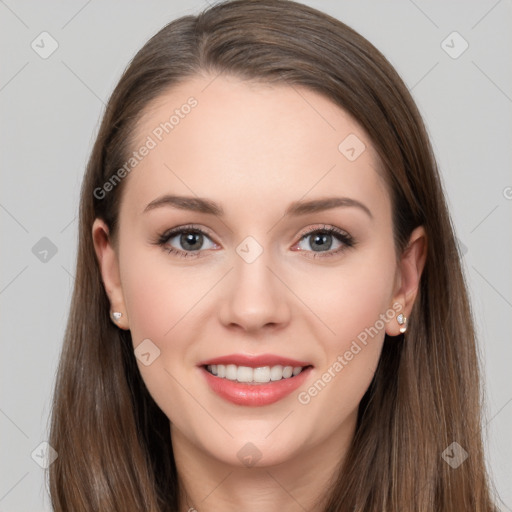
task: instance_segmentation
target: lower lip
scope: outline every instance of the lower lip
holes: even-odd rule
[[[272,381],[268,383],[257,383],[253,384],[243,383],[215,376],[209,372],[203,366],[200,369],[204,375],[208,384],[213,391],[226,400],[237,405],[252,406],[262,406],[274,403],[289,395],[305,382],[311,371],[312,367],[305,368],[299,375],[277,381]]]

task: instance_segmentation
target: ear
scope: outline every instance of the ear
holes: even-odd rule
[[[128,319],[121,285],[118,259],[117,254],[110,237],[108,227],[102,219],[96,218],[92,227],[92,234],[94,246],[105,290],[110,301],[110,305],[111,309],[110,314],[112,320],[112,312],[119,312],[123,315],[114,323],[119,327],[126,330],[129,329]]]
[[[396,312],[398,316],[401,312],[407,319],[412,310],[418,291],[421,277],[425,264],[427,252],[427,237],[423,226],[419,226],[412,232],[407,246],[401,256],[397,270],[395,288],[393,299],[393,308]],[[391,336],[396,336],[400,334],[400,325],[396,318],[389,322],[386,327],[386,333]]]

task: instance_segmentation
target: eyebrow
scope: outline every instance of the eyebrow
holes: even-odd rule
[[[197,197],[169,195],[163,195],[150,202],[145,208],[143,213],[147,212],[156,208],[167,206],[185,210],[214,215],[221,217],[224,215],[224,210],[220,205],[211,200]],[[292,202],[285,212],[285,215],[297,216],[307,214],[314,213],[340,207],[355,207],[361,209],[373,220],[373,215],[367,206],[360,202],[354,199],[345,197],[329,197],[305,201],[298,201]]]

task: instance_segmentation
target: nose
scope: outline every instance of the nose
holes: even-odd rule
[[[276,275],[275,266],[264,250],[256,260],[249,263],[235,253],[234,258],[234,268],[230,273],[222,292],[218,312],[221,323],[230,329],[237,328],[247,332],[256,332],[263,329],[281,329],[290,322],[290,295],[285,285]]]

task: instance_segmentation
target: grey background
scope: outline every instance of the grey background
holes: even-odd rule
[[[1,351],[0,424],[1,437],[0,512],[50,510],[41,468],[30,455],[48,437],[47,424],[53,383],[72,290],[76,249],[78,196],[84,168],[106,101],[126,64],[143,43],[169,20],[207,7],[206,1],[90,1],[12,1],[0,1],[0,38],[3,50],[0,69],[1,147],[0,219],[2,230],[2,256],[0,270]],[[512,291],[510,212],[512,208],[511,142],[512,84],[512,6],[510,0],[452,1],[397,0],[392,2],[311,0],[304,2],[343,20],[375,44],[395,66],[414,95],[428,127],[441,170],[457,235],[465,252],[464,264],[479,333],[486,391],[485,432],[489,468],[503,502],[503,510],[512,510],[512,384],[510,379]],[[58,48],[47,60],[40,57],[30,45],[45,30],[58,42]],[[469,48],[455,59],[444,50],[457,53],[463,48],[461,39],[447,38],[455,30],[469,43]],[[39,240],[46,236],[58,252],[41,253],[49,242]]]

